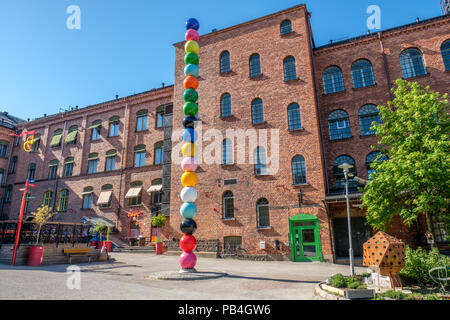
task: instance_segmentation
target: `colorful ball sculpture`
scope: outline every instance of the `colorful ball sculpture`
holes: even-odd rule
[[[181,183],[184,187],[180,194],[183,204],[180,209],[180,213],[184,220],[180,225],[181,232],[185,234],[180,241],[180,248],[184,251],[179,259],[179,263],[182,269],[181,271],[195,272],[194,268],[196,264],[197,258],[193,252],[197,245],[197,241],[193,234],[197,228],[196,222],[193,220],[197,214],[197,208],[194,203],[199,195],[195,189],[198,181],[196,172],[198,165],[195,158],[197,154],[197,149],[195,144],[198,138],[198,134],[195,130],[198,111],[198,95],[197,90],[199,86],[198,75],[199,77],[199,35],[198,31],[199,27],[199,23],[196,19],[192,18],[185,23],[187,31],[185,34],[186,43],[185,48],[186,55],[184,60],[186,65],[184,72],[186,77],[183,84],[185,89],[183,96],[185,103],[183,107],[183,112],[185,116],[182,123],[185,129],[182,136],[184,144],[182,148],[183,159],[181,165],[184,172],[181,178]]]

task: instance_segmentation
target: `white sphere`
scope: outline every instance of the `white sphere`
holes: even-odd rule
[[[196,189],[191,187],[187,187],[183,188],[180,194],[180,196],[183,202],[189,202],[194,203],[197,198],[197,194],[198,196]]]

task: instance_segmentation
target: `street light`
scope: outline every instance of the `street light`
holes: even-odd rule
[[[339,168],[343,169],[345,178],[346,203],[347,207],[348,230],[349,240],[349,248],[350,268],[351,276],[354,276],[354,262],[352,242],[351,226],[350,211],[349,201],[348,190],[348,179],[349,169],[353,168],[354,166],[347,163],[343,163],[342,165],[338,166]]]

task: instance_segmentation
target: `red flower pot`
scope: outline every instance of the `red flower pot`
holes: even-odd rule
[[[28,259],[28,266],[41,266],[42,264],[43,259],[43,255],[45,247],[43,246],[31,246],[30,249]]]
[[[163,243],[155,243],[156,253],[158,255],[164,254],[163,253]]]
[[[98,249],[102,249],[105,244],[106,247],[107,252],[109,252],[111,251],[111,241],[97,241],[98,245],[97,247]]]
[[[90,241],[89,246],[93,247],[97,247],[97,241]]]

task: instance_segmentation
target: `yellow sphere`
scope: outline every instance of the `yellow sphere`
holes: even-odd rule
[[[184,187],[194,187],[196,186],[198,181],[197,176],[194,172],[186,172],[182,175],[181,180],[181,182]]]
[[[197,149],[194,143],[185,143],[182,148],[182,153],[184,157],[195,157],[197,154]]]
[[[192,52],[198,54],[199,50],[199,46],[197,42],[193,40],[191,40],[187,42],[186,41],[185,48],[186,53]]]

